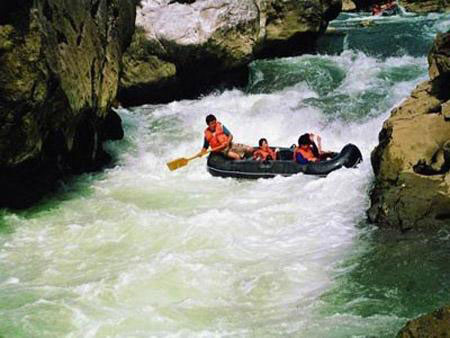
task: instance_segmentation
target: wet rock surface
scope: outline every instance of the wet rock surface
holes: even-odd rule
[[[396,2],[408,12],[424,13],[435,12],[450,12],[450,2],[447,0],[427,0],[423,1],[411,0],[400,0]],[[357,10],[370,11],[373,5],[377,4],[381,5],[390,2],[387,0],[354,0],[355,5]]]
[[[450,96],[449,67],[450,33],[438,35],[428,58],[430,66],[429,71],[431,80],[420,84],[402,104],[391,112],[391,116],[384,124],[379,136],[379,144],[372,153],[371,159],[376,177],[374,187],[371,193],[371,207],[368,212],[369,219],[381,226],[398,228],[402,231],[413,229],[419,230],[435,229],[450,225],[450,122],[448,118],[448,108]]]
[[[156,101],[167,101],[180,98],[194,97],[208,88],[214,87],[242,85],[246,83],[248,76],[247,64],[256,58],[298,54],[307,51],[311,51],[318,36],[324,32],[329,22],[339,14],[342,4],[340,0],[305,1],[257,0],[157,1],[142,1],[138,9],[136,23],[138,28],[132,46],[125,56],[126,64],[119,99],[123,105],[135,105]]]
[[[424,315],[416,319],[407,322],[397,335],[397,338],[415,338],[450,337],[450,306],[445,306],[429,314]]]
[[[118,116],[110,109],[117,92],[122,54],[129,44],[134,31],[135,3],[124,0],[71,1],[49,0],[21,1],[1,5],[0,18],[0,184],[0,206],[23,207],[32,203],[53,187],[58,179],[67,175],[95,169],[107,162],[109,156],[102,150],[102,142],[114,135],[120,135],[121,126],[116,123],[110,125],[108,121],[117,121]]]
[[[411,12],[423,13],[434,12],[450,12],[450,1],[446,0],[432,0],[424,1],[404,0],[400,0],[400,5],[404,7],[406,11]]]

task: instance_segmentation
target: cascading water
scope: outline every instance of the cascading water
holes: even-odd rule
[[[361,15],[343,15],[332,25],[346,34],[346,48],[328,43],[327,37],[319,43],[320,54],[253,62],[249,87],[209,95],[195,100],[120,110],[126,133],[125,140],[108,144],[117,165],[101,173],[79,177],[56,196],[23,213],[1,212],[0,235],[0,337],[138,337],[159,336],[332,337],[393,336],[406,320],[450,300],[449,235],[443,231],[431,237],[387,235],[366,224],[365,211],[368,207],[368,193],[373,176],[369,159],[382,123],[393,107],[406,97],[418,82],[427,78],[426,52],[436,32],[450,28],[450,16],[432,14],[379,19],[373,28],[360,28]],[[354,143],[362,150],[365,161],[356,169],[341,169],[323,178],[300,175],[269,180],[243,181],[211,177],[205,170],[205,159],[196,159],[184,168],[170,173],[164,164],[177,157],[192,155],[201,149],[205,115],[213,112],[233,133],[236,141],[255,145],[260,137],[266,137],[271,145],[290,146],[301,133],[312,131],[322,135],[324,149],[338,150],[347,143]],[[410,39],[414,44],[395,44]]]

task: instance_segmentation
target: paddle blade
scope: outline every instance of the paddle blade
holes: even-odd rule
[[[189,163],[188,159],[184,158],[179,158],[167,163],[168,168],[172,171],[185,166]]]

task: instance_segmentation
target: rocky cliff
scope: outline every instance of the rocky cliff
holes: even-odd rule
[[[61,0],[21,0],[17,1],[2,1],[0,5],[0,200],[0,206],[23,207],[36,200],[60,178],[66,175],[96,168],[107,160],[107,155],[102,149],[102,142],[107,139],[122,137],[120,118],[110,109],[117,92],[122,54],[129,44],[135,27],[135,3],[127,0],[81,0],[77,1]]]
[[[450,12],[450,0],[427,0],[423,1],[413,0],[400,0],[400,5],[406,9],[406,11],[411,12],[425,13],[430,12]]]
[[[406,10],[406,11],[411,12],[423,13],[434,12],[450,12],[450,0],[400,0],[396,2]],[[374,4],[381,4],[389,2],[388,0],[344,0],[347,2],[343,9],[344,10],[349,11],[358,10],[369,11]],[[354,3],[354,6],[351,4]]]
[[[397,228],[401,230],[438,228],[450,225],[450,37],[450,33],[438,34],[433,47],[428,56],[430,80],[419,85],[403,103],[392,111],[391,116],[384,124],[379,136],[379,144],[372,153],[371,159],[376,177],[374,187],[371,193],[371,207],[368,213],[370,220],[382,226]]]
[[[317,37],[326,29],[328,22],[338,15],[342,5],[341,0],[212,0],[192,1],[144,0],[138,8],[136,23],[138,28],[132,46],[125,56],[125,65],[119,98],[126,105],[143,103],[154,100],[168,100],[197,93],[203,86],[216,85],[222,81],[242,83],[247,80],[246,65],[257,57],[289,55],[311,50]]]
[[[405,326],[401,329],[396,338],[416,338],[445,337],[449,337],[450,333],[450,306],[445,306],[429,314],[423,315],[416,319],[407,322]]]

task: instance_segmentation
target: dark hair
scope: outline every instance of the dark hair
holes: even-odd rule
[[[216,121],[216,117],[214,115],[210,114],[206,117],[206,123],[208,126],[210,122],[215,121]]]
[[[269,143],[267,141],[267,139],[263,138],[261,138],[258,143],[260,147],[262,146],[263,142]]]
[[[298,140],[298,144],[299,146],[306,145],[311,145],[313,154],[317,157],[319,156],[319,151],[317,146],[314,141],[311,140],[311,137],[309,133],[304,133],[306,134],[301,135]]]
[[[306,133],[306,134],[301,135],[298,140],[298,144],[299,146],[304,145],[308,145],[312,144],[309,134]]]

